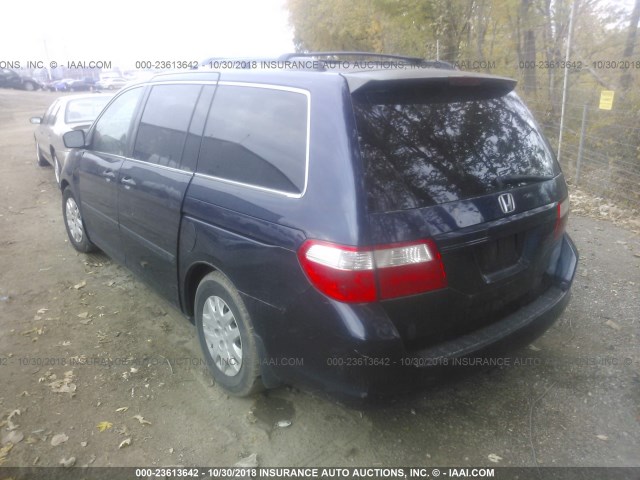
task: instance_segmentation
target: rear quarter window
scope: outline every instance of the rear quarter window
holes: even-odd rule
[[[495,98],[468,99],[462,97],[458,102],[455,92],[449,92],[445,102],[419,92],[386,92],[382,95],[366,95],[354,96],[353,103],[365,173],[368,207],[371,212],[390,211],[424,207],[493,193],[501,188],[496,178],[509,175],[556,176],[559,170],[553,154],[528,110],[514,93]]]
[[[306,175],[308,116],[308,96],[302,93],[279,89],[229,85],[221,85],[217,88],[205,128],[197,169],[201,173],[222,179],[273,190],[296,194],[303,193]]]

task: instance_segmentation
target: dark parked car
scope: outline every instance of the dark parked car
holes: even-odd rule
[[[89,91],[95,89],[95,83],[92,79],[86,78],[88,79],[69,79],[55,80],[47,84],[45,88],[51,91],[66,91],[70,92],[85,91]]]
[[[367,69],[337,71],[310,63],[312,70],[233,70],[163,74],[125,89],[112,100],[86,134],[78,130],[64,135],[65,145],[73,147],[61,179],[65,223],[72,246],[83,253],[98,247],[131,269],[194,320],[205,359],[216,382],[232,394],[246,395],[263,386],[294,383],[349,397],[368,398],[417,388],[436,366],[450,365],[456,359],[484,354],[486,349],[528,341],[545,331],[566,308],[577,263],[577,251],[565,231],[568,209],[567,185],[553,153],[526,107],[513,91],[515,80],[455,70],[411,58],[399,57],[393,60],[408,68],[384,69],[369,64]]]
[[[0,87],[20,89],[31,91],[42,88],[42,84],[33,78],[19,74],[11,69],[5,68],[0,68]]]

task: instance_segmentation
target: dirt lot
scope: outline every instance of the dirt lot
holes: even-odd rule
[[[5,466],[57,466],[61,460],[75,457],[75,466],[151,466],[174,465],[229,466],[255,452],[259,466],[640,466],[640,236],[601,220],[573,216],[568,227],[582,255],[572,302],[559,322],[532,346],[519,352],[523,364],[487,370],[375,409],[348,409],[333,401],[285,387],[248,399],[230,398],[214,385],[199,364],[201,358],[194,329],[184,317],[126,271],[101,254],[79,255],[69,246],[62,222],[60,200],[52,169],[36,167],[30,115],[41,115],[57,94],[44,92],[0,91],[0,249],[0,427],[4,442],[0,457]],[[292,422],[287,428],[275,426],[280,419]]]

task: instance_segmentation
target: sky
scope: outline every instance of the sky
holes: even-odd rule
[[[207,1],[181,0],[161,3],[144,0],[107,0],[103,2],[80,0],[53,1],[49,0],[30,0],[26,2],[12,1],[5,12],[0,31],[0,61],[58,61],[111,61],[114,66],[133,69],[135,61],[198,61],[212,57],[272,57],[293,50],[293,30],[288,22],[288,13],[284,6],[284,0],[211,0]]]

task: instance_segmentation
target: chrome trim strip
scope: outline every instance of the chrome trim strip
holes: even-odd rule
[[[158,168],[178,173],[182,173],[191,176],[195,173],[190,171],[167,166],[157,164],[133,158],[126,157],[124,159],[147,166],[157,167]]]
[[[206,179],[219,181],[225,183],[237,186],[252,188],[253,189],[285,196],[289,198],[293,198],[300,199],[304,194],[304,192],[300,193],[295,193],[272,189],[242,182],[240,182],[223,178],[200,173],[195,173],[194,176],[198,178],[202,178]]]

